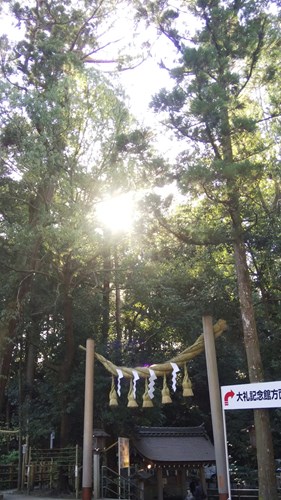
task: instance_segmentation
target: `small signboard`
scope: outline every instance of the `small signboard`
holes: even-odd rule
[[[119,437],[118,440],[118,447],[119,465],[119,469],[125,468],[129,468],[130,466],[130,462],[129,443],[129,439],[127,438]]]
[[[281,407],[281,381],[277,381],[273,382],[268,382],[244,384],[224,386],[221,387],[222,406],[224,410],[247,409],[270,408],[274,408]]]

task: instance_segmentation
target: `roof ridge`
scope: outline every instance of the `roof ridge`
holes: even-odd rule
[[[189,436],[194,435],[207,436],[206,429],[202,426],[186,427],[151,427],[141,426],[137,427],[137,434],[141,436],[162,436]]]

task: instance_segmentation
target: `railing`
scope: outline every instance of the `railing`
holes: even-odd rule
[[[248,489],[245,488],[241,489],[232,489],[231,492],[231,499],[234,500],[251,500],[258,499],[259,497],[259,490],[254,488],[252,489]],[[214,489],[208,489],[207,494],[208,500],[217,500],[219,499],[219,495],[218,490]],[[279,488],[278,491],[278,497],[281,498],[281,491]]]
[[[234,489],[236,490],[231,490],[231,496],[232,500],[245,500],[249,499],[253,500],[254,499],[258,499],[258,489]],[[215,490],[211,489],[213,490],[208,490],[207,494],[208,500],[215,500],[219,499],[219,495],[218,490]]]
[[[143,492],[135,483],[132,479],[121,476],[115,471],[105,466],[102,466],[101,477],[101,498],[107,498],[129,500],[139,500],[143,498]]]

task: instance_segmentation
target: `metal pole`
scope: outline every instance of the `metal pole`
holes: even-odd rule
[[[92,464],[93,460],[92,456],[93,452],[93,413],[94,391],[94,352],[95,348],[93,339],[87,339],[86,346],[86,355],[85,378],[85,390],[84,413],[84,424],[83,447],[83,463],[82,486],[82,500],[91,500],[92,494]]]
[[[227,500],[229,497],[228,493],[227,464],[224,442],[223,421],[219,385],[215,346],[215,341],[213,329],[212,316],[203,316],[203,328],[205,348],[207,369],[209,389],[212,423],[216,461],[219,499],[220,500]]]
[[[231,488],[230,475],[229,464],[228,453],[227,434],[226,427],[225,410],[222,411],[223,419],[223,427],[224,439],[224,443],[226,458],[227,476],[228,486],[229,496],[229,500],[231,500]]]

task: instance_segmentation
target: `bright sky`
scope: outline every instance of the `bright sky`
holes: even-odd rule
[[[130,70],[120,75],[121,82],[124,87],[129,99],[128,106],[132,114],[137,118],[141,125],[151,128],[154,132],[156,137],[155,147],[164,155],[166,159],[173,159],[178,151],[175,145],[175,141],[169,137],[172,136],[168,131],[161,123],[160,118],[149,106],[153,96],[162,88],[170,88],[171,82],[165,69],[160,69],[155,59],[151,59],[142,63],[140,67]]]
[[[117,57],[117,52],[124,47],[124,53],[128,52],[134,55],[140,52],[141,44],[148,39],[152,46],[150,50],[151,54],[136,68],[119,73],[119,78],[129,98],[129,107],[131,112],[145,125],[149,125],[156,126],[157,119],[149,106],[152,97],[160,88],[167,87],[171,84],[167,71],[159,68],[159,64],[162,59],[168,66],[173,56],[172,44],[163,38],[159,39],[155,30],[151,28],[141,27],[138,34],[134,27],[133,12],[129,13],[127,8],[121,8],[119,17],[114,28],[110,28],[106,34],[101,37],[101,44],[105,46],[107,42],[118,39],[118,43],[109,46],[97,54],[97,58],[105,59]],[[21,39],[22,35],[19,29],[14,26],[15,22],[5,14],[6,9],[4,4],[2,16],[0,14],[0,35],[6,34],[15,41]],[[96,66],[102,71],[108,72],[113,69],[110,65],[104,64],[100,64]]]
[[[123,46],[128,51],[137,54],[146,36],[152,44],[150,51],[151,55],[144,60],[141,64],[133,69],[120,72],[118,77],[128,97],[128,106],[131,112],[143,126],[153,128],[157,138],[155,146],[166,158],[172,158],[176,155],[175,141],[171,141],[159,123],[158,118],[149,107],[152,96],[163,87],[168,88],[171,84],[167,71],[160,69],[159,64],[162,59],[168,67],[173,58],[172,44],[163,38],[159,39],[154,30],[144,28],[132,38],[134,31],[132,13],[130,18],[128,10],[122,9],[115,31],[108,30],[108,40],[119,39],[120,43],[108,46],[108,54],[111,59],[113,51]],[[103,222],[112,229],[119,231],[129,230],[133,223],[134,201],[134,196],[126,194],[100,204],[99,215]],[[5,33],[15,41],[22,38],[19,30],[14,28],[11,20],[3,14],[0,18],[0,35]],[[106,72],[111,69],[105,64],[99,64],[98,68]],[[106,50],[97,56],[103,58],[107,57]],[[171,190],[175,190],[174,186]]]

